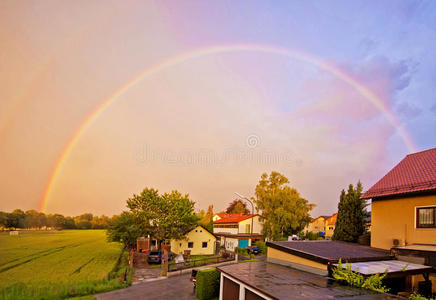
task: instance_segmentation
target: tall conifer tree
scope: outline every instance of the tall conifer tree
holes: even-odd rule
[[[358,237],[365,232],[365,217],[369,214],[366,210],[367,205],[366,200],[360,199],[363,189],[361,182],[359,181],[355,189],[351,183],[346,193],[345,190],[341,190],[340,200],[338,206],[338,215],[334,233],[332,239],[351,242],[356,242]]]

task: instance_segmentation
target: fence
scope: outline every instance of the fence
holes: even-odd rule
[[[223,257],[219,256],[217,257],[209,257],[205,258],[188,260],[184,262],[178,263],[173,262],[169,262],[168,267],[168,271],[170,272],[177,271],[185,269],[197,267],[211,264],[215,264],[234,260],[234,256]]]

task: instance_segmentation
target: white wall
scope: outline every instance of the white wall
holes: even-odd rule
[[[259,216],[255,216],[254,218],[253,216],[253,233],[257,234],[261,234],[262,229],[262,225],[259,219]],[[251,227],[252,218],[239,222],[239,229],[238,227],[239,233],[246,233],[246,224],[249,224]]]
[[[215,226],[214,224],[213,233],[223,233],[238,234],[238,228],[215,228]]]
[[[225,240],[225,249],[229,251],[234,251],[234,250],[238,245],[238,239],[234,238],[230,238],[226,237]]]

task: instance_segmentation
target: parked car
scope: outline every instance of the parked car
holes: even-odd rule
[[[260,253],[260,249],[258,247],[254,246],[251,246],[247,247],[247,252],[250,254],[256,254],[256,255]]]
[[[150,252],[148,256],[148,263],[161,263],[162,261],[162,254],[163,254],[161,250],[155,250]],[[168,260],[172,260],[173,258],[173,254],[174,253],[170,252],[168,254]]]

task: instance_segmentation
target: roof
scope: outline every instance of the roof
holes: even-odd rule
[[[258,216],[258,214],[253,214],[255,215],[250,214],[246,215],[242,214],[225,214],[227,215],[218,220],[214,221],[214,224],[223,223],[238,223],[247,219],[249,219],[252,217]]]
[[[436,191],[436,148],[408,155],[398,164],[364,194],[361,198],[364,199],[375,198],[426,191]]]
[[[197,225],[196,227],[186,233],[187,234],[191,232],[192,232],[199,227],[203,229],[206,233],[210,234],[212,237],[216,239],[216,236],[208,230],[208,229],[201,225]]]
[[[340,259],[351,262],[366,261],[387,260],[391,259],[389,251],[348,242],[324,240],[315,240],[313,241],[291,241],[267,242],[267,246],[301,257],[314,261],[326,264],[329,262],[336,262]]]
[[[335,225],[337,220],[337,216],[338,214],[336,213],[326,219],[327,225]]]
[[[263,237],[262,234],[256,233],[250,234],[252,233],[242,233],[234,234],[227,232],[217,232],[213,234],[219,237],[219,236],[223,236],[227,237],[240,239],[249,238],[259,238]]]
[[[374,275],[378,273],[387,273],[387,278],[396,276],[401,275],[401,276],[418,274],[427,273],[431,272],[433,268],[430,266],[422,265],[399,260],[388,260],[386,261],[379,261],[359,262],[351,264],[351,269],[354,271],[366,276]],[[334,264],[335,268],[339,264]]]
[[[326,219],[330,217],[328,216],[320,216],[316,218],[311,222],[313,222],[321,218]]]
[[[351,287],[337,284],[333,279],[323,276],[264,261],[252,261],[248,262],[217,267],[218,271],[243,283],[251,289],[261,293],[273,299],[331,299],[335,298],[352,299],[401,299],[396,296],[384,294],[364,289]]]
[[[231,215],[227,213],[217,213],[216,212],[215,217],[216,215],[220,217],[220,218],[225,217],[228,215]]]

